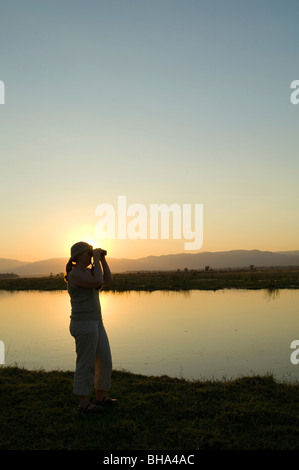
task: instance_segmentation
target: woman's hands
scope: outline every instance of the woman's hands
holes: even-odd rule
[[[99,248],[93,250],[93,255],[95,267],[95,269],[100,266],[100,261],[102,266],[103,272],[103,284],[107,284],[111,282],[112,282],[112,277],[111,272],[105,257],[106,257],[107,253],[106,251]]]
[[[99,261],[103,261],[104,260],[107,253],[106,251],[101,249],[102,248],[97,248],[93,250],[93,257],[95,262]]]

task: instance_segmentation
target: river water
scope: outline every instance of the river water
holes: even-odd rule
[[[291,342],[299,339],[299,290],[281,290],[270,293],[266,290],[224,290],[214,291],[167,292],[163,291],[118,293],[104,292],[100,294],[103,318],[110,342],[114,369],[149,375],[162,375],[190,379],[230,379],[245,375],[272,373],[278,380],[295,381],[299,379],[299,365],[291,363]],[[67,291],[44,292],[36,291],[14,292],[0,291],[0,340],[4,343],[5,355],[5,365],[17,364],[28,369],[61,370],[75,370],[75,350],[74,341],[69,332],[70,303]]]

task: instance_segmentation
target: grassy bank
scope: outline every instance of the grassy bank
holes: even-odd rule
[[[251,289],[272,289],[299,288],[299,268],[272,268],[274,269],[236,270],[203,271],[197,270],[154,272],[120,273],[113,274],[113,282],[104,288],[106,290],[123,292],[133,290],[137,291],[152,290],[188,290],[192,289],[207,290],[214,290],[228,288]],[[67,288],[62,275],[57,276],[16,278],[9,279],[5,278],[0,279],[0,289],[5,290],[63,290]]]
[[[77,401],[72,392],[73,373],[58,371],[30,371],[15,367],[0,367],[0,450],[11,449],[53,450],[57,449],[136,450],[230,450],[262,449],[299,450],[299,413],[298,408],[299,384],[285,384],[275,382],[272,376],[262,376],[245,377],[230,381],[190,381],[166,377],[150,377],[119,371],[113,371],[111,395],[119,399],[118,407],[107,409],[102,416],[77,415]]]

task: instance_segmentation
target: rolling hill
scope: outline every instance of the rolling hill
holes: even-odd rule
[[[276,252],[253,250],[233,250],[222,252],[204,252],[192,254],[187,254],[183,253],[158,256],[152,256],[136,259],[124,259],[107,258],[112,272],[143,271],[189,269],[204,269],[207,265],[213,269],[236,268],[243,268],[252,265],[256,267],[276,267],[299,266],[299,251],[283,252]],[[64,272],[67,258],[55,258],[33,262],[26,263],[15,260],[0,258],[0,273],[14,273],[20,276],[46,276],[51,274],[55,275]]]

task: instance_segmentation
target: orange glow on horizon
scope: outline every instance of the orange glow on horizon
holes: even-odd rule
[[[66,257],[70,255],[70,250],[72,245],[80,241],[83,241],[93,246],[93,248],[100,248],[105,249],[108,253],[111,252],[113,240],[101,240],[97,239],[96,235],[93,234],[94,230],[89,227],[79,227],[75,229],[70,233],[68,235],[64,242],[64,250],[66,254]]]

